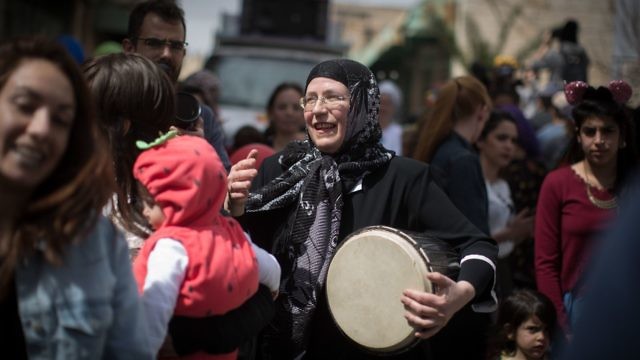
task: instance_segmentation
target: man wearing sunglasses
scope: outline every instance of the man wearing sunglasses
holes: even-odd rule
[[[137,5],[130,14],[127,37],[122,42],[124,52],[137,53],[146,57],[158,64],[168,75],[176,86],[188,43],[185,41],[186,35],[186,28],[183,11],[174,1],[166,0],[150,0]],[[224,133],[221,124],[214,116],[212,110],[205,105],[201,105],[202,109],[202,118],[204,122],[204,137],[216,150],[223,164],[228,171],[231,165],[224,146]]]

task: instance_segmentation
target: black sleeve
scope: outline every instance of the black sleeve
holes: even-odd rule
[[[404,202],[408,204],[409,224],[416,224],[429,230],[431,234],[448,242],[460,253],[461,267],[458,280],[465,280],[471,283],[476,291],[474,302],[476,311],[492,311],[496,304],[493,290],[495,279],[495,265],[497,257],[497,247],[495,241],[482,232],[467,219],[432,178],[427,167],[422,175],[417,177],[413,184],[409,184],[411,191],[406,191],[406,198]]]
[[[259,333],[272,319],[275,312],[270,290],[261,284],[256,294],[239,307],[223,315],[198,318],[179,316],[174,316],[169,323],[169,331],[176,353],[181,356],[192,354],[199,351],[203,351],[212,354],[221,354],[233,351]]]

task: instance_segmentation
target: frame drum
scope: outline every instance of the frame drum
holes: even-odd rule
[[[439,272],[455,279],[460,266],[458,254],[445,242],[423,233],[405,232],[384,226],[369,226],[349,235],[339,246],[329,266],[326,283],[329,310],[340,330],[351,340],[367,351],[380,354],[390,354],[406,351],[420,339],[414,336],[415,329],[409,326],[404,316],[405,310],[400,300],[403,290],[409,288],[434,293],[434,286],[425,278],[428,272]]]

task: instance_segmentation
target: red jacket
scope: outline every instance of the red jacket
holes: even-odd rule
[[[134,274],[141,294],[147,273],[147,260],[157,241],[162,238],[170,238],[182,243],[188,255],[189,262],[176,304],[175,314],[194,317],[223,314],[239,306],[258,290],[258,269],[255,255],[239,224],[233,218],[222,216],[220,212],[227,190],[227,174],[214,149],[203,139],[190,136],[181,136],[143,152],[134,163],[134,177],[143,184],[161,208],[166,218],[159,228],[147,239],[134,263]]]

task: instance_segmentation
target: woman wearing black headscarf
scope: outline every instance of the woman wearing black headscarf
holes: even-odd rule
[[[471,301],[479,311],[491,311],[495,305],[492,289],[497,251],[495,243],[472,225],[457,209],[432,179],[427,165],[402,157],[397,157],[380,145],[381,130],[378,124],[379,92],[374,76],[365,66],[350,60],[331,60],[316,65],[307,78],[305,96],[301,100],[308,133],[307,140],[291,143],[284,151],[265,160],[255,178],[254,160],[250,156],[233,167],[229,177],[229,206],[235,216],[247,211],[242,220],[255,242],[273,251],[283,267],[280,295],[276,302],[276,318],[261,338],[259,350],[263,358],[283,359],[295,358],[305,353],[304,358],[358,359],[371,356],[357,348],[340,333],[329,313],[324,292],[327,269],[338,244],[351,233],[370,225],[385,225],[400,229],[423,232],[428,230],[436,232],[460,251],[462,267],[457,282],[438,274],[430,274],[428,278],[442,289],[436,294],[408,290],[398,296],[407,310],[405,316],[409,324],[416,329],[416,337],[429,338],[438,332],[461,307]],[[428,352],[427,342],[397,358],[423,358]],[[249,185],[253,178],[252,193],[247,197]]]

